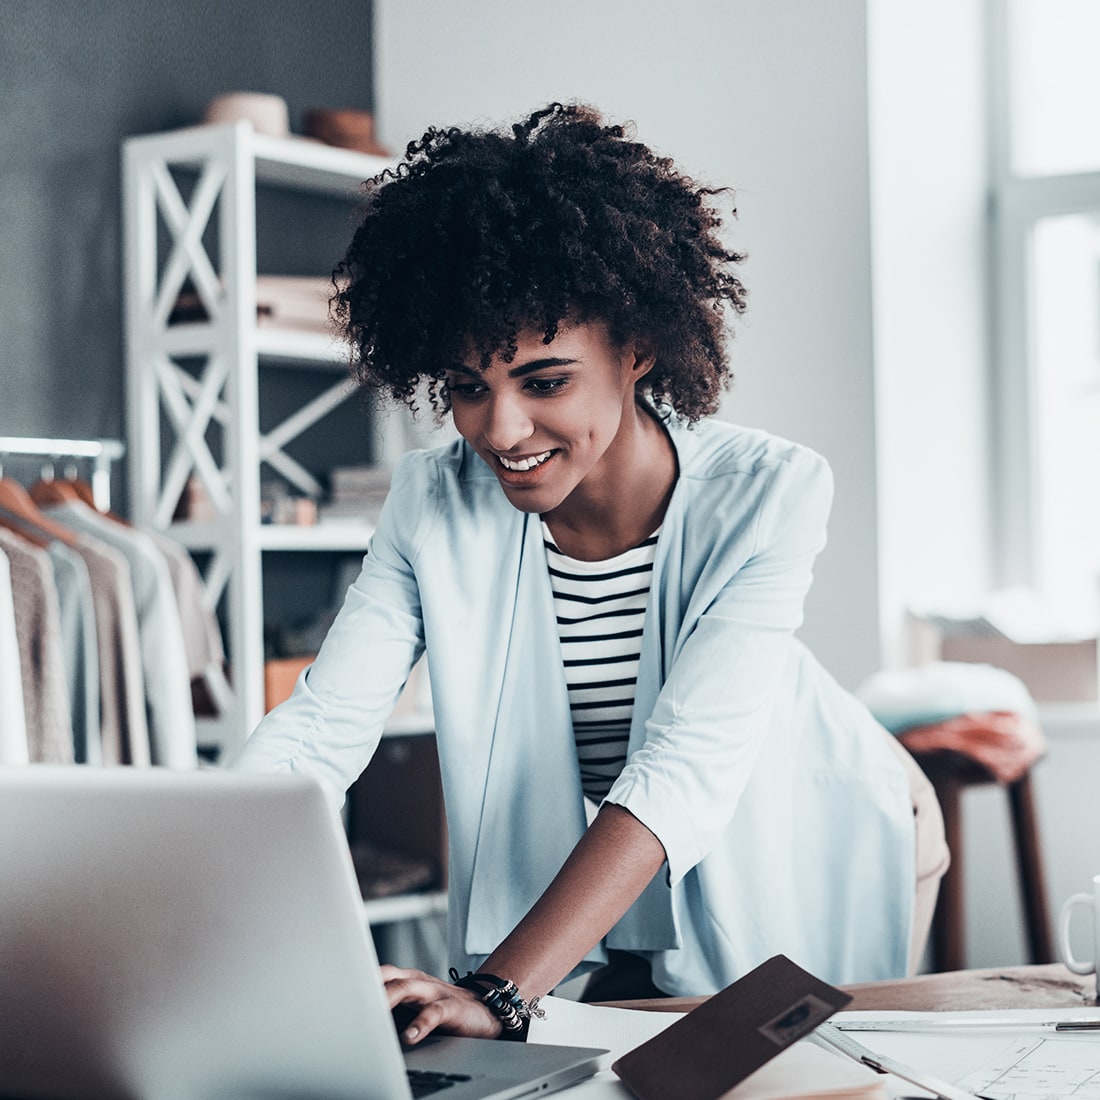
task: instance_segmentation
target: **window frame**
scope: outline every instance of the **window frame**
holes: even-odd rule
[[[1000,584],[1038,587],[1043,574],[1038,534],[1040,511],[1037,454],[1039,444],[1034,401],[1036,358],[1033,289],[1032,232],[1041,219],[1062,215],[1100,213],[1100,171],[1024,176],[1014,172],[1012,139],[1011,0],[986,0],[988,45],[992,324],[995,468],[997,489],[994,505],[996,575]]]

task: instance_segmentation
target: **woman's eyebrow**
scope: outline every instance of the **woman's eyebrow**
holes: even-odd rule
[[[520,377],[539,370],[576,364],[578,360],[571,358],[547,357],[526,362],[509,370],[509,377]]]
[[[514,378],[521,377],[540,370],[577,364],[578,360],[574,358],[560,357],[546,357],[525,362],[510,369],[508,373],[509,377]],[[444,369],[448,372],[460,374],[479,379],[483,377],[483,372],[473,367],[460,363],[451,363]]]
[[[458,362],[449,364],[444,368],[447,373],[454,373],[463,374],[471,377],[480,378],[482,372]]]

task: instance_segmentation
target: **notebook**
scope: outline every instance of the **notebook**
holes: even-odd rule
[[[407,1069],[445,1073],[453,1078],[440,1096],[453,1100],[548,1093],[591,1075],[606,1064],[603,1050],[442,1037],[403,1055],[388,1007],[344,834],[320,787],[306,778],[235,773],[34,765],[0,770],[0,1095],[70,1100],[289,1100],[293,1097],[369,1100],[410,1100]]]

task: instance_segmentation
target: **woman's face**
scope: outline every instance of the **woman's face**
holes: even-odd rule
[[[540,333],[525,333],[519,338],[517,351],[510,363],[496,355],[485,372],[471,364],[455,364],[446,374],[455,427],[495,473],[509,501],[520,511],[544,514],[568,500],[577,488],[622,484],[628,448],[624,444],[624,422],[631,429],[638,414],[634,404],[635,381],[647,372],[652,362],[638,357],[633,347],[618,349],[609,340],[605,324],[594,322],[562,326],[554,340],[545,344]]]

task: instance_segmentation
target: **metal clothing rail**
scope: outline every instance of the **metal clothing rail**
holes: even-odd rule
[[[80,458],[93,460],[93,469],[91,480],[93,498],[98,509],[105,511],[110,508],[110,477],[112,464],[125,455],[125,445],[119,440],[80,440],[0,436],[0,457],[15,455],[36,455],[58,460],[62,458]]]

